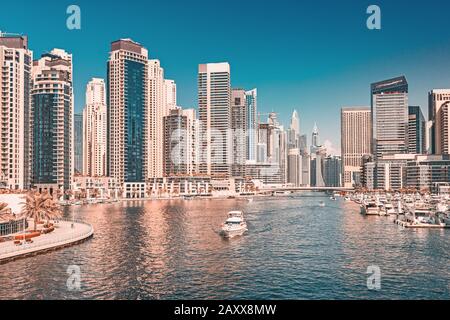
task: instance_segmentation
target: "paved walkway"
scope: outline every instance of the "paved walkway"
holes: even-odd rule
[[[16,245],[11,241],[0,243],[0,263],[8,261],[23,256],[35,254],[39,252],[51,250],[80,242],[93,236],[94,231],[92,226],[88,224],[79,222],[74,222],[74,228],[72,228],[72,221],[60,221],[53,232],[32,239],[34,243],[28,244]],[[32,227],[34,223],[30,222],[30,226]]]

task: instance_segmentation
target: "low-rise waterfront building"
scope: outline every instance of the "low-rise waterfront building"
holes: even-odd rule
[[[408,187],[421,191],[430,191],[434,193],[439,193],[442,191],[442,187],[450,182],[450,156],[446,155],[430,155],[424,156],[416,156],[414,160],[407,163],[407,176],[406,178]]]
[[[28,227],[28,224],[25,218],[22,217],[21,214],[24,204],[25,198],[25,194],[15,194],[7,193],[5,194],[0,194],[0,203],[6,204],[7,206],[0,215],[0,243],[1,241],[1,237],[7,236],[18,232],[22,231]]]
[[[160,197],[172,195],[179,196],[208,196],[212,194],[211,178],[208,176],[169,176],[161,178],[153,178],[148,181],[147,186],[147,197]]]
[[[93,198],[108,199],[116,199],[122,197],[122,185],[115,178],[111,177],[101,177],[79,176],[75,176],[72,189],[73,196],[80,199],[84,198],[89,199]]]

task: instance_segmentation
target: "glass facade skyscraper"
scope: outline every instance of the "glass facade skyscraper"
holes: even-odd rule
[[[139,62],[126,60],[125,65],[124,92],[125,104],[125,124],[125,161],[126,165],[125,182],[133,182],[144,181],[144,167],[143,163],[144,143],[144,119],[146,108],[146,97],[145,93],[146,87],[145,71],[146,65]]]
[[[399,77],[379,82],[372,84],[371,89],[371,106],[373,146],[373,153],[376,158],[380,158],[384,155],[397,154],[402,154],[407,153],[408,102],[408,85],[405,76]]]
[[[246,92],[246,120],[247,142],[247,161],[256,161],[257,143],[257,88]]]
[[[425,138],[426,125],[424,116],[419,106],[410,106],[409,109],[408,139],[408,152],[415,154],[422,154],[426,153]]]
[[[72,157],[73,103],[72,74],[72,56],[61,49],[54,49],[48,54],[44,54],[33,66],[32,115],[32,182],[40,191],[45,189],[52,193],[58,190],[63,192],[71,188],[73,169]]]
[[[83,172],[83,118],[82,114],[75,114],[74,117],[74,167],[75,173],[80,174]]]
[[[110,57],[108,64],[108,81],[107,88],[108,110],[108,135],[109,175],[117,179],[118,183],[144,183],[147,171],[148,142],[146,121],[148,117],[148,53],[145,48],[129,39],[122,39],[112,43]]]

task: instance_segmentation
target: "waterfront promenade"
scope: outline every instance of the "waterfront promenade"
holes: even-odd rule
[[[12,241],[8,241],[0,244],[0,264],[20,258],[37,254],[73,245],[86,240],[93,236],[94,232],[94,229],[92,225],[83,222],[75,221],[76,222],[68,221],[60,221],[55,229],[52,233],[42,235],[33,239],[33,243],[25,243],[21,245],[17,245]]]

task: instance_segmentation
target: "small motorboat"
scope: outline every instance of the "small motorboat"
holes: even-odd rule
[[[241,236],[246,232],[248,231],[246,221],[245,223],[244,215],[242,211],[232,211],[228,213],[228,217],[227,219],[223,224],[221,230],[221,235],[226,238],[232,238],[237,236]]]

